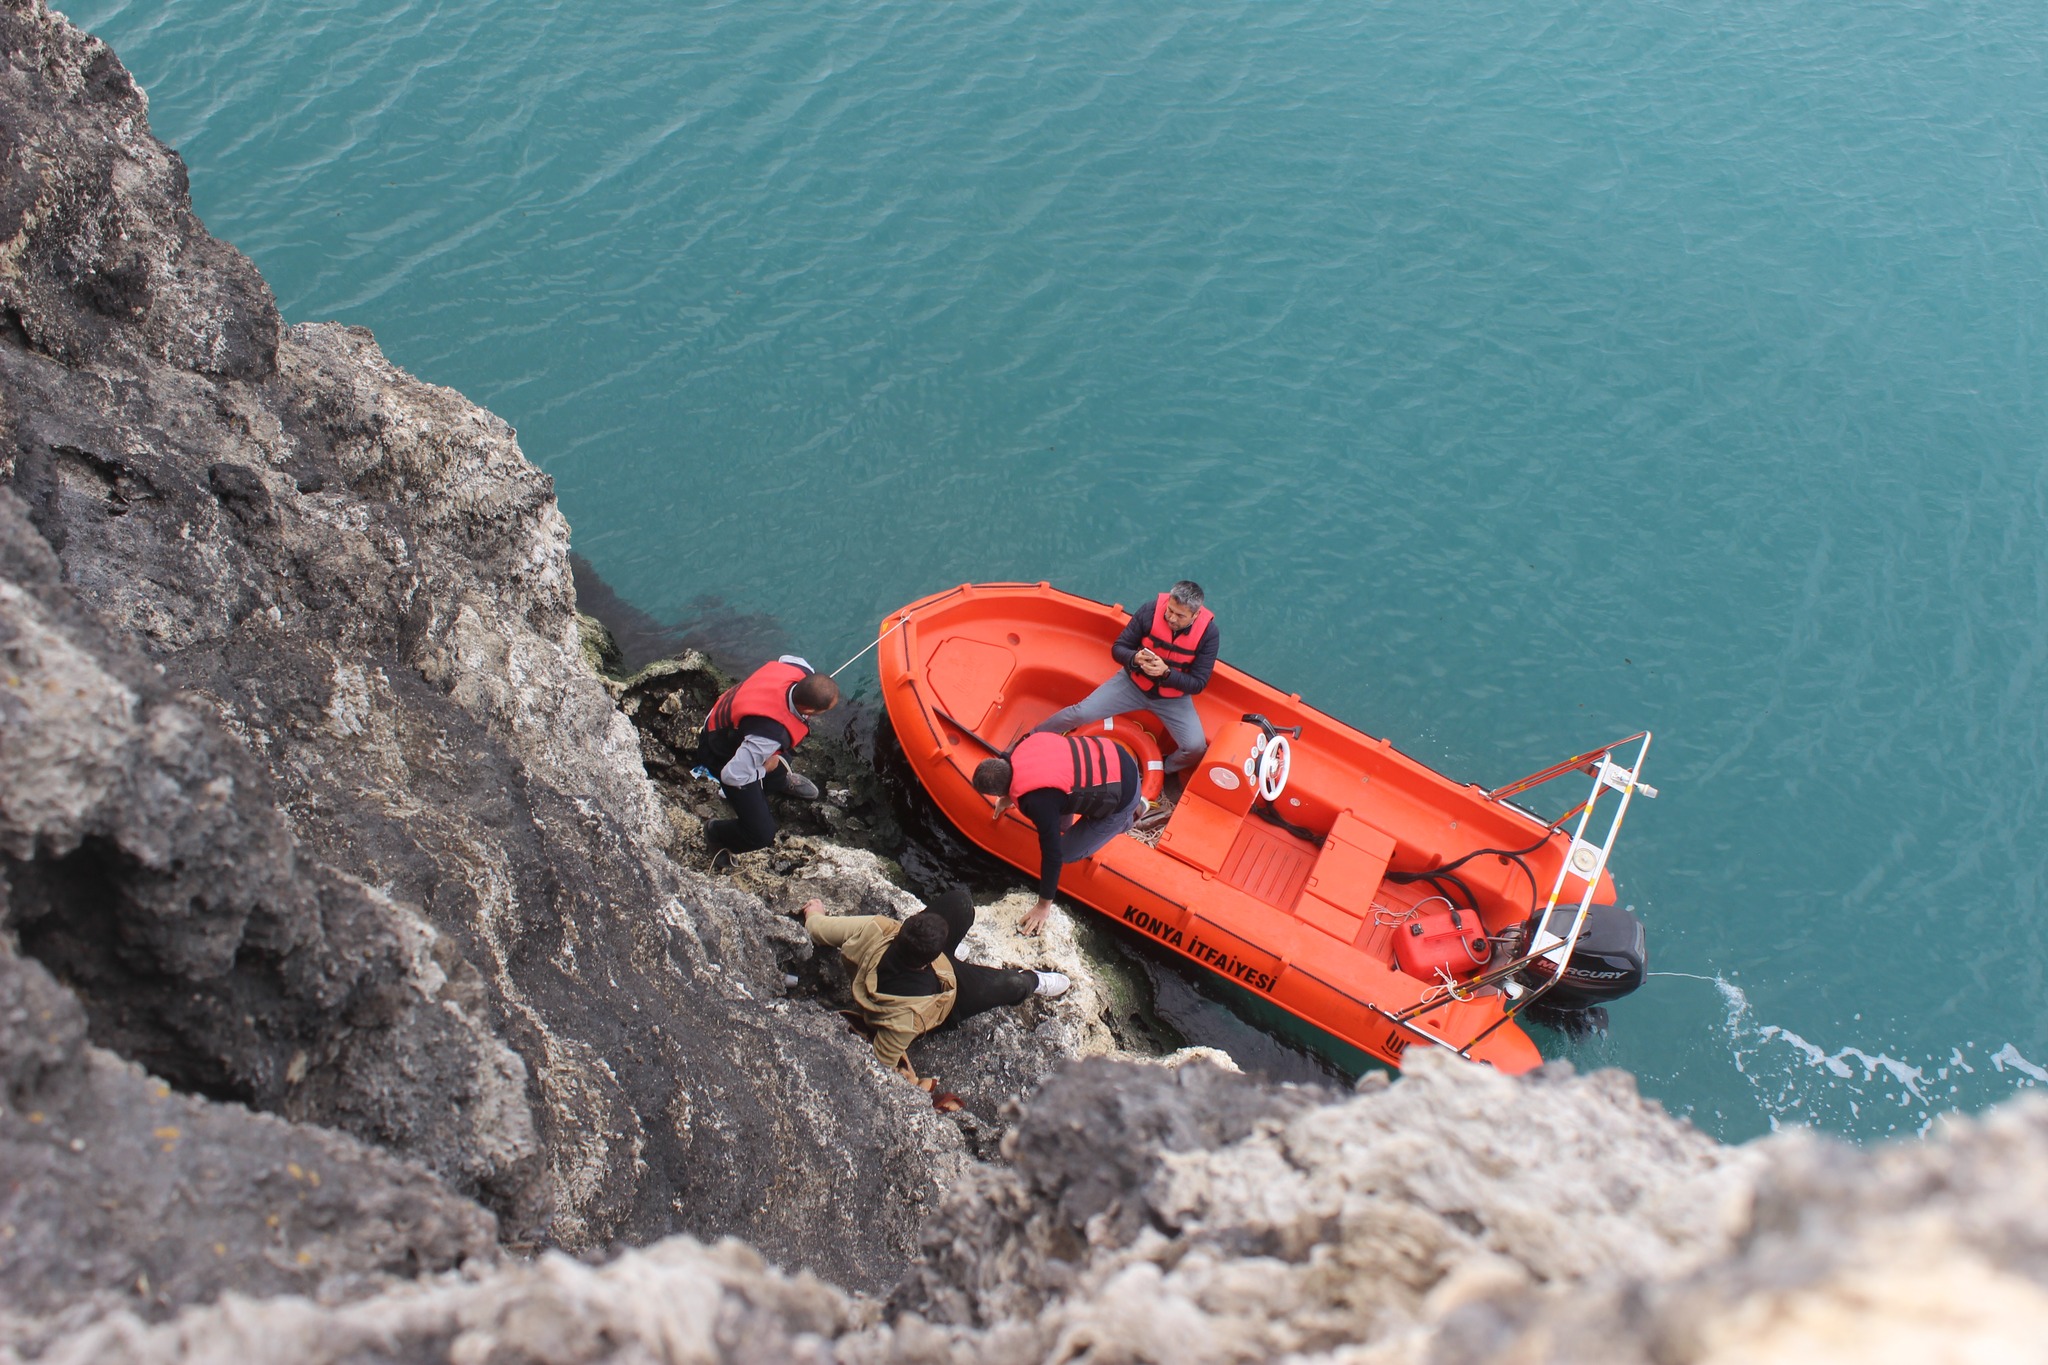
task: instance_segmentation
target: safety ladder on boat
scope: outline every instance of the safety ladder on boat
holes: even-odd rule
[[[1561,980],[1582,932],[1632,800],[1638,794],[1654,800],[1657,789],[1639,780],[1653,735],[1645,731],[1573,757],[1486,793],[1488,798],[1535,816],[1509,798],[1577,771],[1592,777],[1592,788],[1585,800],[1547,825],[1554,832],[1575,819],[1570,842],[1542,911],[1534,917],[1521,948],[1508,962],[1397,1013],[1373,1007],[1376,1012],[1407,1029],[1410,1034],[1467,1057],[1480,1042],[1535,1003]],[[1413,1020],[1443,1006],[1496,989],[1510,1001],[1500,1017],[1462,1047],[1416,1027]],[[1532,985],[1514,978],[1540,959],[1551,964],[1547,977]],[[1585,889],[1577,905],[1559,904],[1570,877],[1582,879]],[[1603,836],[1593,838],[1596,811],[1611,809]],[[1629,763],[1616,762],[1616,753],[1636,745]],[[1611,807],[1603,807],[1603,799],[1610,791],[1619,795]]]

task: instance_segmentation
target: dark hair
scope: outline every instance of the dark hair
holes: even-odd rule
[[[906,918],[896,937],[906,966],[923,966],[933,960],[944,948],[951,929],[944,916],[935,911],[925,910]]]
[[[1185,606],[1200,610],[1204,604],[1204,594],[1199,584],[1191,580],[1181,580],[1172,585],[1167,594],[1169,598]]]
[[[835,681],[828,676],[814,673],[805,677],[796,683],[792,693],[794,703],[808,711],[819,712],[831,710],[840,701],[840,691]]]
[[[972,784],[977,791],[986,795],[999,796],[1006,795],[1012,780],[1012,767],[1005,758],[990,758],[977,765],[972,778]]]

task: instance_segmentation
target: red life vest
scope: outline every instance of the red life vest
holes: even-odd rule
[[[793,751],[809,733],[808,721],[789,704],[789,692],[796,683],[812,673],[811,669],[774,660],[763,665],[741,682],[721,695],[710,710],[703,728],[707,734],[735,730],[744,719],[760,719],[772,722],[786,731],[787,739],[783,747]]]
[[[1096,819],[1118,811],[1122,772],[1122,751],[1109,740],[1093,736],[1069,736],[1044,731],[1029,735],[1011,752],[1012,779],[1008,794],[1013,801],[1034,790],[1053,789],[1069,795],[1066,807],[1070,813]]]
[[[1195,661],[1200,645],[1214,614],[1205,606],[1198,609],[1187,630],[1176,636],[1169,635],[1165,609],[1171,597],[1163,591],[1156,600],[1150,629],[1143,635],[1143,647],[1148,648],[1173,670],[1184,671]],[[1146,674],[1134,664],[1127,669],[1140,690],[1166,698],[1175,698],[1187,695],[1184,691],[1172,688]]]

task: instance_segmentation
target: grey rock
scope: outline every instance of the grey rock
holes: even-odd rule
[[[196,1309],[156,1327],[123,1315],[54,1342],[47,1360],[144,1365],[270,1357],[308,1362],[513,1360],[530,1362],[831,1360],[839,1365],[1021,1365],[1081,1360],[1188,1365],[1284,1360],[1300,1365],[1455,1365],[1577,1361],[1667,1365],[2038,1360],[2048,1241],[2048,1104],[2029,1096],[1979,1121],[1949,1124],[1930,1140],[1863,1151],[1797,1134],[1726,1149],[1641,1100],[1619,1072],[1574,1077],[1565,1067],[1520,1080],[1430,1057],[1393,1084],[1350,1097],[1274,1086],[1210,1067],[1080,1063],[1046,1086],[1013,1136],[1013,1165],[981,1168],[946,1199],[919,1269],[885,1307],[770,1270],[743,1249],[676,1239],[595,1268],[555,1258],[408,1285],[332,1308],[293,1297]]]
[[[431,1163],[481,1192],[504,1186],[503,1209],[521,1215],[519,1197],[545,1174],[525,1100],[524,1064],[492,1034],[458,959],[432,927],[379,892],[301,852],[274,806],[267,777],[199,694],[176,692],[67,590],[56,554],[30,524],[12,490],[0,487],[0,699],[11,737],[0,760],[0,875],[8,886],[7,926],[85,1002],[97,1041],[188,1091],[334,1124],[380,1145],[434,1155]]]
[[[332,1300],[360,1295],[389,1280],[493,1259],[496,1227],[488,1214],[425,1171],[335,1133],[184,1095],[87,1041],[84,1012],[41,966],[0,943],[0,1306],[0,1339],[31,1347],[62,1330],[66,1318],[115,1310],[150,1319],[232,1289],[247,1294],[305,1293]]]
[[[0,751],[0,868],[7,929],[78,998],[94,1042],[185,1092],[331,1128],[418,1163],[499,1215],[508,1240],[590,1250],[682,1231],[743,1235],[781,1260],[871,1288],[895,1279],[964,1144],[919,1094],[879,1070],[828,1014],[766,1009],[784,993],[773,917],[757,897],[710,883],[671,858],[678,832],[645,776],[640,739],[593,668],[607,650],[576,614],[565,520],[502,420],[389,364],[365,330],[323,323],[281,329],[260,278],[193,219],[178,159],[149,135],[144,99],[109,52],[36,0],[0,0],[0,151],[0,637],[8,742]]]
[[[73,365],[146,357],[227,380],[262,380],[272,372],[280,321],[270,291],[246,257],[208,235],[190,210],[186,169],[179,157],[149,135],[141,94],[106,44],[52,18],[42,0],[0,0],[0,161],[7,171],[0,207],[0,320],[33,348]]]
[[[103,1365],[206,1361],[229,1365],[270,1360],[306,1365],[369,1365],[373,1362],[491,1362],[495,1365],[567,1365],[603,1361],[719,1362],[734,1365],[834,1365],[832,1342],[861,1318],[858,1308],[844,1293],[806,1275],[786,1276],[737,1243],[703,1244],[681,1237],[595,1268],[556,1254],[482,1278],[447,1276],[350,1304],[327,1307],[301,1296],[232,1304],[167,1329],[151,1329],[131,1315],[116,1316],[61,1341],[40,1358],[50,1365]]]

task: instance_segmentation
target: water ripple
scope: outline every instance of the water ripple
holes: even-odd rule
[[[111,40],[151,93],[153,126],[188,158],[199,212],[262,266],[288,316],[368,323],[397,361],[499,408],[556,483],[583,550],[617,589],[659,616],[708,593],[776,615],[817,654],[851,654],[876,614],[934,585],[978,577],[1046,578],[1126,601],[1169,572],[1204,578],[1222,610],[1231,656],[1465,777],[1496,778],[1649,723],[1666,800],[1632,824],[1623,862],[1663,966],[1734,981],[1772,1024],[1732,1049],[1709,993],[1646,989],[1598,1052],[1716,1130],[1739,1136],[1798,1113],[1848,1133],[1886,1132],[1897,1116],[1839,1087],[1905,1084],[1857,1051],[1935,1076],[1958,1037],[2001,1040],[1972,1075],[2007,1083],[2048,1053],[2048,851],[2048,448],[2041,321],[2048,307],[2048,98],[2038,76],[2048,16],[2022,7],[1770,0],[1343,6],[1284,0],[1160,12],[1049,0],[877,6],[852,0],[489,6],[478,0],[229,0],[204,8],[90,0],[72,13]],[[1951,1077],[1958,1105],[1987,1103],[2000,1085]]]

